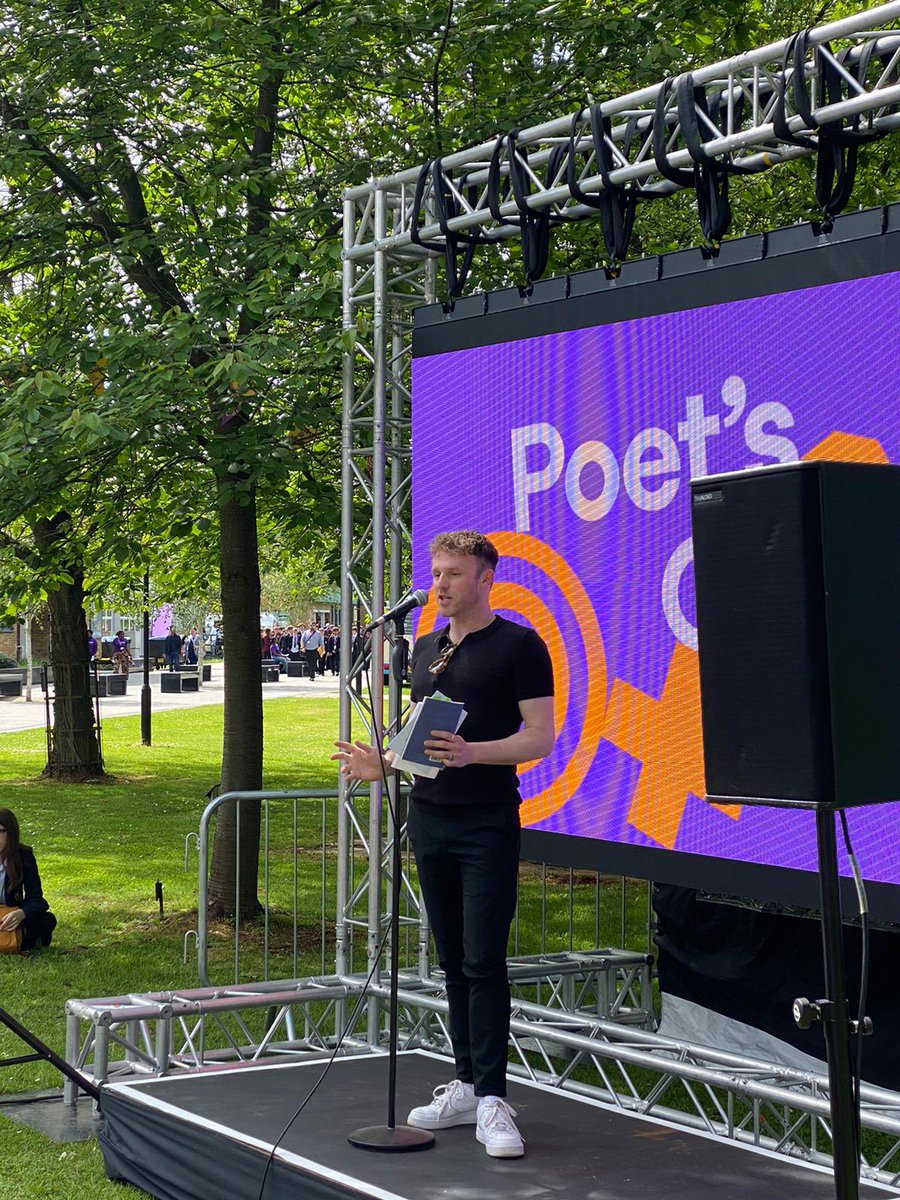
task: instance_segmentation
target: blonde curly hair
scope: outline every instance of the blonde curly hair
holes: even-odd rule
[[[499,559],[498,551],[491,541],[483,534],[474,530],[462,530],[442,533],[436,536],[431,543],[429,549],[432,558],[439,553],[445,553],[462,556],[473,556],[480,561],[479,575],[486,569],[496,570]]]

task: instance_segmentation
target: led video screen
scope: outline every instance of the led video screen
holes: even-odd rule
[[[441,529],[476,528],[490,534],[502,555],[492,597],[496,611],[534,626],[549,646],[555,669],[557,742],[550,758],[520,773],[525,854],[546,860],[760,898],[814,905],[816,853],[813,814],[755,807],[716,808],[705,803],[688,485],[692,477],[805,458],[900,462],[900,231],[861,239],[815,243],[788,253],[667,276],[625,286],[580,277],[542,302],[487,296],[474,316],[422,309],[415,328],[412,396],[413,586],[428,586],[428,542]],[[900,805],[888,804],[849,813],[856,852],[873,890],[873,911],[900,919]],[[437,615],[432,602],[418,615],[417,634],[433,629]]]

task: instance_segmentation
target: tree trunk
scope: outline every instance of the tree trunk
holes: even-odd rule
[[[72,578],[72,583],[61,583],[47,594],[50,628],[50,660],[54,679],[53,732],[48,762],[43,774],[57,778],[76,780],[101,777],[104,773],[91,693],[87,638],[88,634],[84,610],[84,581],[82,564],[77,560],[66,562],[67,572]],[[35,541],[42,554],[58,556],[70,534],[69,514],[57,514],[53,519],[41,518],[34,526]]]
[[[245,506],[232,498],[220,506],[220,573],[224,645],[224,730],[221,792],[262,789],[263,719],[259,619],[260,587],[255,496]],[[216,823],[209,883],[210,912],[215,915],[235,915],[235,895],[241,920],[259,912],[257,889],[260,828],[260,803],[245,801],[240,802],[240,862],[237,853],[237,804],[228,804],[219,810]]]
[[[259,613],[261,593],[256,518],[255,486],[250,487],[248,504],[241,505],[229,487],[230,499],[220,504],[220,572],[225,644],[224,744],[221,783],[223,791],[262,789],[263,718]],[[211,912],[234,913],[236,894],[239,920],[260,911],[257,890],[260,826],[260,804],[242,801],[239,819],[235,805],[227,805],[217,818],[209,891]],[[278,99],[285,68],[262,64],[250,154],[247,195],[247,249],[260,242],[271,226],[272,206],[267,187],[252,186],[254,175],[271,171],[273,147],[278,123]],[[261,0],[261,14],[270,39],[270,52],[276,60],[282,55],[279,19],[280,0]],[[239,401],[234,412],[219,412],[219,433],[230,439],[250,418]],[[243,305],[238,324],[241,339],[259,327],[259,318],[249,305]],[[244,272],[245,284],[251,284],[261,270],[254,254],[249,253]],[[228,482],[237,483],[237,474]]]

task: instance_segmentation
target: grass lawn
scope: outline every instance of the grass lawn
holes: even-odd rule
[[[113,782],[65,786],[39,779],[46,756],[43,730],[0,735],[0,784],[4,804],[17,812],[25,840],[36,848],[44,890],[60,922],[52,947],[38,955],[0,957],[0,1004],[61,1053],[64,1045],[64,1003],[69,998],[197,986],[194,954],[182,963],[183,930],[196,926],[196,854],[184,872],[184,837],[198,826],[210,786],[217,781],[222,739],[222,708],[205,707],[154,714],[152,747],[141,746],[139,717],[115,718],[104,723],[104,757]],[[0,1175],[23,1200],[124,1197],[124,1189],[105,1180],[101,1156],[93,1142],[59,1146],[3,1118],[0,1109]],[[337,699],[285,699],[266,702],[265,786],[277,789],[334,786],[335,774],[329,755],[338,720]],[[11,1093],[58,1086],[59,1076],[44,1064],[25,1064],[0,1071],[0,1092]],[[0,1032],[0,1057],[22,1054],[26,1049],[4,1030]],[[161,921],[154,895],[156,879],[163,882],[166,915]]]
[[[198,984],[193,947],[183,963],[183,934],[196,926],[197,873],[195,852],[184,871],[184,835],[197,829],[208,789],[217,781],[221,749],[222,709],[208,707],[154,714],[152,747],[141,746],[139,717],[115,718],[104,724],[104,750],[110,782],[65,786],[39,778],[46,756],[43,730],[0,735],[0,779],[4,804],[17,811],[25,841],[35,846],[46,894],[60,922],[53,946],[37,955],[0,958],[0,1004],[61,1053],[64,1047],[66,999],[192,987]],[[595,887],[593,875],[576,876],[573,903],[569,903],[569,873],[524,865],[517,938],[519,954],[620,943],[623,919],[628,946],[642,950],[646,944],[645,887],[633,883],[623,906],[618,886]],[[99,1151],[93,1142],[60,1146],[3,1118],[0,1108],[0,1157],[23,1200],[123,1197],[123,1188],[106,1181]],[[336,775],[329,757],[338,722],[337,699],[283,699],[266,702],[265,787],[275,789],[334,787]],[[320,972],[321,864],[322,825],[319,805],[300,806],[297,837],[305,863],[299,893],[305,924],[299,950],[300,974]],[[278,824],[273,817],[270,883],[273,900],[283,910],[270,929],[270,947],[275,951],[270,977],[292,975],[290,817]],[[0,1093],[14,1093],[59,1086],[59,1076],[45,1064],[25,1064],[0,1070]],[[221,927],[211,937],[211,976],[216,983],[230,981],[232,941]],[[262,933],[258,926],[248,933],[249,954],[241,973],[244,979],[260,977]],[[22,1054],[25,1048],[4,1030],[0,1032],[0,1057]],[[329,865],[335,861],[334,802],[325,834]],[[324,910],[330,926],[334,913],[333,877],[330,871]],[[161,920],[154,894],[157,879],[164,885],[165,915]]]
[[[60,923],[53,946],[37,955],[0,957],[0,1004],[62,1053],[66,999],[191,987],[199,984],[193,947],[183,963],[183,934],[196,926],[197,874],[195,852],[184,870],[184,836],[197,829],[208,789],[218,780],[222,730],[222,708],[208,707],[155,714],[152,747],[141,746],[139,717],[110,719],[104,726],[104,749],[110,781],[68,787],[39,778],[46,757],[43,731],[0,735],[0,780],[4,804],[18,813],[25,841],[35,845],[45,890]],[[594,875],[523,864],[518,919],[512,948],[520,954],[604,945],[646,950],[646,885],[605,880],[598,889]],[[22,1200],[118,1200],[136,1194],[106,1180],[100,1151],[93,1141],[60,1146],[4,1118],[0,1107],[0,1176]],[[264,784],[271,789],[334,787],[336,775],[329,757],[338,722],[337,699],[282,699],[265,703],[266,749]],[[299,806],[297,838],[303,864],[297,893],[303,926],[298,951],[299,974],[320,973],[322,819],[319,805]],[[270,890],[279,913],[270,927],[271,978],[293,974],[291,820],[271,823]],[[0,1094],[60,1086],[59,1077],[48,1065],[31,1063],[0,1069]],[[324,909],[329,940],[325,970],[333,969],[330,928],[334,913],[335,826],[333,801],[324,834],[328,872]],[[227,928],[213,927],[209,954],[213,982],[230,981],[232,944]],[[262,932],[258,925],[245,936],[250,949],[241,969],[242,979],[260,978]],[[25,1048],[2,1029],[0,1057],[22,1054]],[[157,879],[164,885],[165,916],[160,918],[154,894]],[[672,1089],[667,1102],[690,1109],[690,1103]]]

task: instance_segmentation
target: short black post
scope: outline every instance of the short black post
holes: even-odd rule
[[[858,1127],[850,1055],[850,1035],[851,1031],[844,965],[843,939],[834,810],[821,805],[816,810],[816,819],[826,1000],[820,1007],[824,1030],[829,1081],[835,1187],[837,1200],[859,1200],[859,1160]]]
[[[149,676],[150,672],[149,659],[150,622],[149,599],[150,591],[149,570],[145,570],[143,587],[144,593],[143,636],[143,682],[141,692],[141,743],[148,746],[152,744],[151,729],[151,708],[152,702]]]

